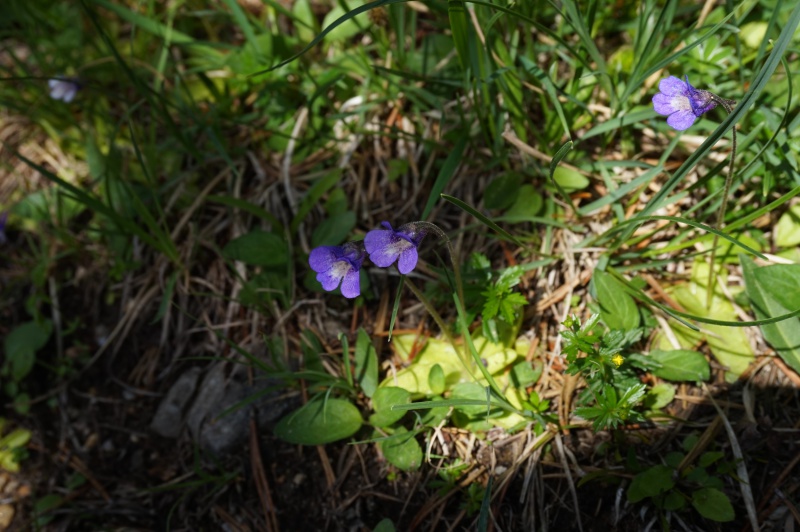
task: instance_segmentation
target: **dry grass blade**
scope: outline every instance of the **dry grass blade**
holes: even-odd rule
[[[758,517],[750,483],[750,479],[747,468],[744,456],[733,428],[723,411],[713,398],[704,382],[703,388],[718,413],[727,433],[733,454],[736,460],[736,467],[740,482],[740,487],[745,504],[750,525],[754,531],[760,530],[758,523]]]

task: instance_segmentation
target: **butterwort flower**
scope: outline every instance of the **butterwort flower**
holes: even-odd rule
[[[317,274],[316,279],[321,283],[324,290],[331,291],[337,288],[341,281],[341,292],[347,298],[354,298],[360,295],[360,283],[359,272],[365,257],[365,253],[361,245],[352,242],[339,246],[321,246],[312,250],[309,256],[309,265]]]
[[[698,117],[715,108],[721,99],[711,92],[694,88],[689,82],[687,76],[685,82],[674,76],[671,76],[660,81],[659,86],[660,92],[652,98],[654,110],[661,115],[668,115],[667,122],[674,129],[682,131],[688,129]]]
[[[62,101],[69,104],[74,98],[80,88],[80,85],[76,79],[63,77],[64,78],[57,78],[49,79],[48,84],[50,91],[49,95],[52,99]]]
[[[414,269],[418,261],[418,248],[427,232],[417,224],[412,222],[401,226],[396,230],[387,222],[382,222],[383,229],[377,229],[367,233],[364,240],[364,244],[372,262],[379,267],[387,267],[398,261],[398,269],[401,274],[407,274]]]

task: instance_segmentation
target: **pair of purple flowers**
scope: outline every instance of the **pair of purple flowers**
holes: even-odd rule
[[[360,295],[360,270],[367,254],[372,262],[378,267],[390,267],[396,260],[400,274],[407,274],[414,269],[418,261],[418,248],[427,233],[426,229],[416,222],[407,223],[394,230],[388,222],[382,222],[383,229],[369,231],[362,242],[349,242],[339,246],[321,246],[312,250],[309,256],[309,265],[317,273],[316,278],[326,291],[332,291],[341,284],[341,292],[347,298],[354,298]]]
[[[682,131],[688,129],[698,117],[715,108],[718,104],[723,106],[729,113],[735,103],[733,100],[726,100],[708,91],[697,89],[690,84],[687,75],[685,82],[674,76],[671,76],[660,81],[659,86],[660,92],[653,97],[652,101],[656,112],[662,115],[668,115],[667,124],[677,130]]]

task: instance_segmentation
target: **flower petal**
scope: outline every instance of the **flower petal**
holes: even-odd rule
[[[376,265],[380,267],[387,267],[396,261],[401,252],[412,244],[396,236],[393,231],[383,230],[374,230],[367,233],[364,240],[365,247],[370,256],[370,260]]]
[[[341,287],[341,291],[343,296],[350,299],[360,296],[360,281],[359,270],[352,268],[344,275]]]
[[[333,263],[337,260],[339,248],[338,246],[321,246],[312,250],[309,256],[309,264],[313,271],[320,273],[328,271],[333,267]]]
[[[677,130],[682,131],[688,129],[693,124],[696,119],[695,114],[690,110],[684,110],[671,114],[667,119],[667,124]]]
[[[324,290],[329,291],[335,290],[338,286],[342,278],[340,273],[334,268],[327,271],[318,273],[316,278],[321,284]]]
[[[412,246],[401,252],[398,263],[398,269],[401,274],[406,274],[412,271],[415,267],[418,261],[418,255],[417,248]]]
[[[665,115],[669,115],[676,112],[680,110],[674,107],[673,104],[674,97],[668,96],[661,93],[657,93],[652,100],[654,109],[658,114]]]
[[[669,96],[686,95],[688,91],[688,84],[673,75],[660,81],[659,86],[660,92]]]

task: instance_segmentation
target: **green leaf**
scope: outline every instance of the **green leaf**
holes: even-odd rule
[[[406,427],[398,427],[397,432],[390,438],[380,442],[381,450],[387,460],[396,467],[404,471],[408,471],[418,469],[422,463],[423,455],[422,450],[415,437],[415,433],[407,431]]]
[[[47,344],[52,331],[52,321],[44,320],[41,324],[34,321],[23,323],[11,331],[4,340],[4,347],[6,364],[10,364],[11,376],[14,381],[19,382],[30,373],[35,362],[35,353]]]
[[[790,311],[796,310],[800,308],[800,264],[784,265],[780,264],[758,268],[753,271],[756,279],[761,287],[778,303],[786,309]]]
[[[589,186],[589,180],[579,172],[573,169],[560,166],[553,171],[553,180],[567,193],[571,193],[585,188]]]
[[[664,509],[670,511],[675,511],[679,510],[684,507],[686,503],[686,499],[679,491],[675,490],[667,493],[664,499],[663,506]]]
[[[350,210],[342,213],[333,215],[325,219],[314,229],[311,239],[311,246],[316,247],[326,245],[340,245],[354,228],[356,223],[356,214]]]
[[[428,376],[428,384],[431,390],[434,395],[441,395],[446,389],[446,380],[444,371],[441,365],[437,363],[431,367]]]
[[[486,414],[489,409],[489,396],[487,396],[486,388],[475,382],[463,382],[455,385],[452,389],[451,399],[462,399],[466,400],[483,401],[483,404],[478,404],[466,406],[457,406],[456,409],[469,416],[478,416],[482,414]]]
[[[406,411],[402,410],[392,410],[393,405],[408,404],[411,402],[411,396],[409,392],[402,388],[389,386],[378,388],[372,396],[373,406],[375,410],[374,414],[370,416],[370,422],[374,427],[383,428],[391,425],[398,421],[405,415]]]
[[[650,389],[645,396],[643,403],[646,408],[653,410],[657,410],[665,407],[674,400],[675,392],[675,387],[666,383],[659,383]]]
[[[708,519],[719,522],[728,522],[735,519],[735,512],[727,495],[715,488],[703,488],[696,491],[692,494],[692,505],[702,516]]]
[[[281,266],[286,264],[290,258],[287,246],[283,239],[275,234],[260,230],[255,230],[229,242],[223,250],[223,256],[230,260],[240,261],[252,266]]]
[[[355,348],[355,357],[356,379],[365,395],[371,398],[378,385],[378,361],[376,351],[369,336],[363,328],[359,328]]]
[[[600,314],[603,321],[610,329],[630,330],[640,326],[640,315],[634,299],[626,292],[619,281],[609,274],[600,270],[595,270],[593,276],[594,287],[601,310]]]
[[[710,377],[710,368],[708,363],[704,356],[699,352],[688,350],[675,350],[669,351],[655,350],[650,352],[649,358],[660,364],[660,368],[651,370],[653,374],[660,378],[673,381],[707,381]]]
[[[513,366],[511,372],[511,377],[515,387],[521,388],[525,388],[534,384],[539,380],[543,370],[543,364],[539,359],[531,362],[527,361],[521,361]]]
[[[778,247],[786,248],[800,245],[800,203],[793,206],[780,217],[775,227],[775,242]]]
[[[655,497],[673,488],[674,486],[673,474],[674,470],[668,466],[662,465],[656,465],[636,475],[631,483],[627,493],[629,502],[635,503],[649,497]]]
[[[538,193],[533,186],[529,184],[524,184],[515,193],[515,200],[511,207],[506,211],[505,216],[509,222],[513,222],[516,217],[520,219],[534,217],[540,212],[544,204],[544,201],[541,194]]]
[[[522,183],[522,178],[518,172],[509,172],[492,180],[485,189],[484,196],[484,206],[488,209],[504,209],[510,207],[517,199],[519,190]]]
[[[462,135],[458,138],[444,162],[435,181],[422,214],[422,220],[426,219],[432,210],[437,200],[441,197],[441,193],[449,181],[450,181],[463,158],[463,154],[469,140],[469,131],[465,130]]]
[[[385,518],[377,524],[373,530],[373,532],[395,532],[396,528],[390,518]]]
[[[290,443],[305,445],[320,445],[348,438],[358,431],[362,423],[362,418],[357,408],[350,402],[342,399],[330,398],[313,400],[280,420],[273,431],[276,436]]]
[[[788,309],[780,303],[773,293],[764,286],[759,279],[773,278],[766,282],[774,288],[782,285],[784,281],[780,275],[773,275],[767,272],[756,275],[757,270],[769,270],[777,266],[769,266],[757,268],[752,260],[740,254],[740,259],[744,276],[747,294],[751,301],[757,317],[766,318],[782,315],[796,309]],[[760,326],[764,337],[786,363],[796,371],[800,371],[800,318],[794,317],[779,322]],[[797,289],[795,286],[783,299],[795,297]]]

